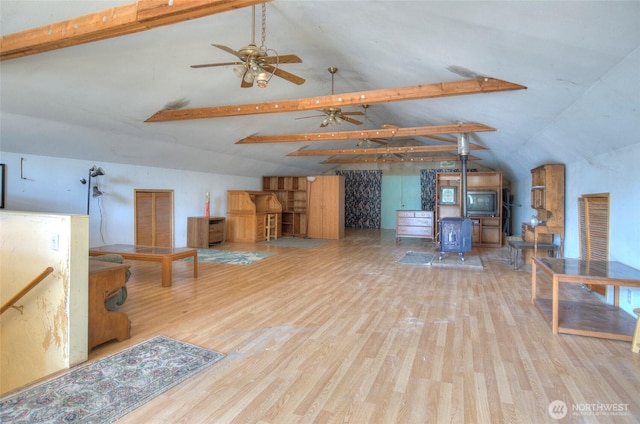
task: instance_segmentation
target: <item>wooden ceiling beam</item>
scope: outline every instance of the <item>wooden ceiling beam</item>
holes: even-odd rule
[[[379,163],[402,162],[426,162],[449,161],[458,161],[460,156],[425,156],[415,157],[417,156],[409,157],[382,157],[376,156],[374,157],[368,157],[346,158],[340,159],[332,158],[322,161],[321,164],[342,164],[365,163]],[[477,156],[470,155],[467,160],[479,160]]]
[[[449,152],[457,150],[457,146],[445,145],[419,145],[417,146],[400,146],[394,147],[390,146],[374,148],[356,148],[334,149],[299,149],[286,155],[289,156],[321,156],[344,155],[371,155],[376,154],[380,155],[387,154],[400,154],[423,153]],[[481,150],[486,148],[471,143],[470,150]]]
[[[461,95],[508,91],[526,89],[525,86],[497,79],[484,78],[410,86],[404,87],[347,93],[299,99],[275,101],[259,103],[170,110],[160,110],[146,120],[146,122],[156,122],[210,118],[312,110],[316,110],[331,107],[339,107],[432,98]]]
[[[272,0],[140,0],[135,2],[43,26],[3,36],[0,40],[0,60],[10,59],[120,36],[189,20],[271,1]]]
[[[367,130],[341,131],[331,131],[315,133],[281,134],[283,135],[255,135],[247,137],[236,142],[237,144],[275,143],[290,142],[305,142],[370,139],[407,137],[426,136],[438,134],[450,134],[479,132],[496,131],[495,128],[479,123],[461,123],[444,125],[400,128],[396,127]]]

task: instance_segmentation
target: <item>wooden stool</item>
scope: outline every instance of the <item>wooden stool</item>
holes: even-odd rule
[[[637,320],[634,335],[632,342],[632,352],[636,353],[640,352],[640,308],[637,308],[632,311],[636,314],[637,318],[638,316]]]
[[[265,214],[265,239],[268,241],[272,239],[277,240],[278,236],[278,230],[277,232],[278,224],[278,214]]]

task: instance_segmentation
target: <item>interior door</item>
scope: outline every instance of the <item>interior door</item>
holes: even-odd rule
[[[174,220],[173,211],[174,207],[173,198],[174,190],[158,190],[134,189],[134,206],[135,222],[134,226],[135,242],[136,245],[161,247],[174,247],[173,240],[173,226]]]

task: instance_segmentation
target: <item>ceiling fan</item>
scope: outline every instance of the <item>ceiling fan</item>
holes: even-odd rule
[[[360,140],[357,144],[356,146],[359,147],[370,147],[375,143],[381,145],[389,145],[388,141],[380,139],[381,138],[373,138],[365,136],[365,137]],[[364,130],[366,130],[366,122],[367,118],[366,116],[366,112],[369,107],[369,105],[367,104],[363,104],[362,106],[364,110],[364,116],[363,121],[365,121],[365,126]]]
[[[364,112],[342,112],[341,108],[333,107],[328,107],[320,110],[324,113],[325,119],[321,122],[320,127],[333,126],[339,125],[344,121],[348,122],[355,125],[362,125],[362,122],[352,118],[349,116],[364,115]],[[331,95],[334,96],[334,75],[339,70],[335,67],[329,67],[328,70],[331,75]],[[324,115],[315,115],[313,116],[304,117],[296,119],[302,119],[320,116]]]
[[[212,45],[237,57],[241,61],[194,65],[191,65],[192,68],[198,68],[237,65],[234,69],[234,73],[241,78],[241,88],[252,88],[254,81],[259,88],[265,88],[273,75],[275,75],[295,84],[299,85],[304,83],[305,79],[283,70],[279,68],[279,64],[290,63],[302,63],[302,60],[297,56],[292,54],[284,55],[278,55],[275,50],[266,48],[265,44],[266,34],[266,4],[262,3],[262,40],[260,48],[255,44],[255,6],[252,6],[252,36],[250,44],[241,48],[237,51],[227,46],[216,44]],[[276,54],[269,57],[268,52]]]

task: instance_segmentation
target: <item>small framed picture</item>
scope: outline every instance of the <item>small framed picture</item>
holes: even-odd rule
[[[457,204],[457,187],[453,186],[441,186],[440,189],[439,204],[444,205],[453,205]]]

